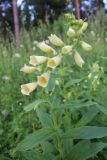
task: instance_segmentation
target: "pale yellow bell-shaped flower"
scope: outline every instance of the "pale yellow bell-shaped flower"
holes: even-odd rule
[[[37,88],[38,85],[37,82],[34,82],[30,83],[21,85],[21,93],[25,95],[28,95]]]
[[[83,41],[80,42],[82,48],[86,51],[91,51],[92,50],[92,46],[87,43]]]
[[[84,61],[80,55],[77,51],[75,51],[74,58],[76,64],[80,67],[82,67],[83,66],[85,62]]]
[[[30,56],[30,60],[29,63],[33,65],[39,65],[46,62],[47,61],[47,57],[43,56]]]
[[[51,43],[57,46],[62,47],[64,46],[64,42],[58,37],[54,34],[50,34],[52,35],[48,37]]]
[[[48,84],[50,78],[50,74],[51,73],[47,72],[45,73],[44,73],[40,76],[37,77],[38,80],[37,81],[38,85],[42,87],[46,87]]]
[[[88,25],[88,23],[86,22],[84,22],[81,28],[83,32],[84,31],[87,29]]]
[[[62,53],[65,54],[66,54],[72,51],[72,46],[68,45],[64,46],[62,49]]]
[[[37,71],[39,71],[39,67],[26,66],[26,65],[19,70],[21,71],[28,74],[33,73]]]
[[[44,52],[49,53],[53,53],[54,55],[55,51],[52,47],[51,47],[48,45],[43,41],[43,42],[38,43],[37,46],[39,48]]]
[[[71,27],[70,26],[67,32],[67,36],[70,38],[75,37],[76,33],[74,29]]]
[[[61,60],[61,56],[59,55],[57,56],[56,56],[52,58],[49,59],[47,63],[47,66],[53,69],[55,68],[60,64]]]

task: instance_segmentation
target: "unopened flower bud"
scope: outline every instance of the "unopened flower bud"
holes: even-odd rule
[[[62,47],[64,46],[64,42],[58,37],[54,34],[50,34],[52,35],[48,37],[51,43],[57,46]]]
[[[39,65],[46,62],[47,61],[47,57],[43,56],[30,56],[30,62],[29,63],[33,65]]]
[[[26,65],[19,70],[25,73],[29,73],[27,74],[33,73],[40,70],[39,69],[38,67],[26,66]]]
[[[80,55],[77,51],[75,51],[74,58],[76,64],[80,67],[82,67],[82,64],[83,66],[85,62],[84,61]]]
[[[41,42],[37,44],[37,48],[38,47],[43,51],[47,53],[55,53],[55,50],[44,42]]]
[[[83,41],[80,42],[82,48],[86,51],[91,51],[92,50],[92,46],[87,43]]]
[[[72,51],[72,46],[68,45],[64,46],[62,49],[62,53],[65,54],[66,54]]]
[[[74,29],[71,27],[70,26],[67,32],[67,36],[70,38],[75,37],[76,33]]]
[[[88,26],[88,23],[86,22],[84,22],[81,28],[84,32],[87,28]]]

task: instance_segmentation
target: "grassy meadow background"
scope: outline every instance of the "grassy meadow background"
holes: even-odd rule
[[[23,110],[24,106],[32,102],[40,96],[35,94],[36,92],[31,93],[31,96],[25,96],[21,94],[20,87],[21,84],[31,82],[34,77],[30,75],[25,75],[19,71],[24,64],[28,64],[30,54],[31,55],[40,55],[40,50],[36,48],[36,41],[41,41],[45,39],[52,33],[61,36],[65,43],[67,41],[64,36],[65,32],[65,27],[66,27],[63,14],[59,19],[52,24],[46,23],[48,24],[40,24],[40,26],[35,28],[31,27],[30,31],[26,31],[25,29],[22,29],[20,35],[20,44],[18,48],[16,48],[14,42],[10,43],[8,41],[4,41],[1,37],[0,42],[0,153],[1,157],[3,156],[7,157],[11,159],[12,153],[13,148],[27,135],[38,129],[41,125],[38,120],[38,117],[36,116],[36,112],[31,112],[26,114]],[[99,85],[99,87],[97,90],[97,96],[98,102],[102,104],[107,111],[107,16],[101,10],[98,14],[89,21],[89,26],[84,36],[84,40],[92,45],[93,49],[91,53],[87,53],[85,54],[83,50],[79,51],[84,59],[85,60],[85,64],[81,70],[73,64],[71,66],[77,68],[74,74],[73,74],[77,79],[83,76],[88,75],[93,63],[97,62],[104,70],[104,83]],[[107,126],[107,115],[100,113],[93,119],[93,124],[97,124],[100,126]],[[105,149],[102,157],[102,153],[99,153],[99,157],[95,157],[95,160],[107,160],[107,150]],[[78,86],[74,86],[74,92],[78,92],[77,87]],[[105,138],[104,141],[107,142],[107,138]],[[14,160],[18,159],[15,156]],[[72,95],[76,97],[76,94]],[[84,86],[85,89],[85,83]]]

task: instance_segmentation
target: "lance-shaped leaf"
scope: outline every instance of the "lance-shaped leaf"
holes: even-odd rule
[[[52,138],[53,134],[54,136],[56,132],[53,128],[50,128],[46,127],[48,128],[43,128],[38,130],[31,134],[26,137],[23,141],[19,143],[15,150],[16,151],[25,151],[30,150],[37,146],[39,144],[40,144],[46,140]]]
[[[80,127],[71,129],[65,133],[64,133],[62,137],[65,138],[80,139],[88,139],[101,138],[107,136],[107,127],[103,127],[91,126],[83,126],[85,127]]]
[[[99,152],[106,147],[107,147],[107,143],[100,142],[96,142],[92,143],[91,142],[87,140],[82,140],[84,141],[81,141],[75,145],[71,151],[66,157],[67,160],[72,160],[70,159],[75,160],[85,160],[89,158],[93,157]]]
[[[40,104],[48,102],[48,101],[41,99],[39,99],[35,101],[25,107],[24,109],[27,113],[28,112],[32,110],[35,110],[37,107],[38,109],[38,107]]]

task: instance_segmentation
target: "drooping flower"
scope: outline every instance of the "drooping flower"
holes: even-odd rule
[[[38,85],[42,87],[46,87],[48,84],[50,77],[50,73],[48,72],[43,73],[41,76],[38,76],[38,80],[37,81]]]
[[[76,33],[74,29],[71,27],[70,26],[67,32],[67,36],[71,38],[74,37],[75,37]]]
[[[33,73],[37,71],[39,71],[39,67],[26,66],[26,65],[19,70],[25,73],[29,73],[27,74]]]
[[[49,53],[55,53],[55,50],[51,47],[48,45],[43,41],[43,42],[38,43],[37,46],[39,48],[44,52]]]
[[[34,82],[30,83],[21,85],[21,93],[25,95],[28,95],[37,88],[38,85],[37,82]]]
[[[83,41],[80,42],[82,48],[86,51],[91,51],[92,50],[92,46],[87,43]]]
[[[75,51],[74,56],[75,63],[80,67],[82,67],[83,66],[85,62],[84,61],[80,55],[77,51]]]
[[[54,34],[50,34],[52,35],[48,37],[51,43],[57,46],[62,47],[64,46],[64,42],[58,37]]]
[[[61,60],[61,56],[59,55],[57,56],[56,56],[52,58],[49,59],[47,63],[47,66],[53,69],[55,68],[60,64]]]
[[[29,63],[33,65],[39,65],[46,62],[47,61],[47,57],[43,56],[30,56],[30,60]]]
[[[68,45],[64,46],[62,49],[62,53],[65,54],[66,54],[72,51],[72,46]]]

